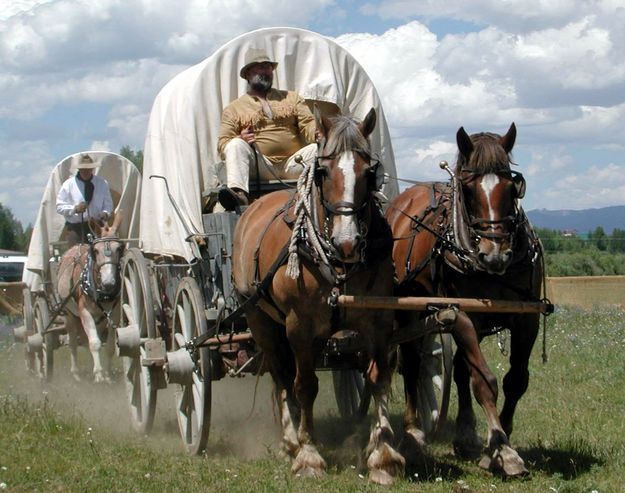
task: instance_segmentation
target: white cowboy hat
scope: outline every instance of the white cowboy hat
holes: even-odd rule
[[[79,158],[78,162],[75,163],[74,168],[77,169],[93,169],[99,166],[98,165],[88,154],[81,154],[80,158]]]
[[[240,77],[245,78],[245,71],[253,65],[267,62],[272,64],[274,69],[277,67],[278,63],[273,61],[269,58],[264,50],[260,49],[250,48],[246,53],[244,59],[244,65],[240,71]]]

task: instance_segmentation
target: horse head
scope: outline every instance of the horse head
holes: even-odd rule
[[[91,220],[90,225],[96,236],[91,244],[90,251],[93,261],[93,270],[95,287],[99,295],[109,299],[116,297],[119,292],[120,284],[119,266],[125,249],[125,243],[117,237],[117,231],[122,218],[119,212],[115,217],[111,225],[101,221]]]
[[[513,122],[505,136],[489,133],[480,133],[469,136],[462,126],[458,131],[456,138],[459,151],[455,174],[459,184],[458,197],[464,207],[464,220],[478,268],[492,274],[503,275],[513,259],[514,237],[519,220],[519,209],[516,201],[524,196],[525,182],[522,175],[510,169],[510,153],[514,145],[516,136],[516,128]]]
[[[328,118],[321,115],[316,107],[315,114],[319,136],[318,155],[315,166],[315,181],[324,211],[324,231],[339,261],[347,263],[355,263],[361,260],[368,224],[371,218],[371,205],[374,192],[380,188],[379,178],[383,176],[383,169],[380,163],[372,158],[368,137],[376,126],[376,114],[373,107],[362,122],[343,116]]]

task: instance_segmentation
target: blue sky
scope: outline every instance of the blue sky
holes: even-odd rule
[[[542,0],[446,0],[385,0],[366,2],[351,0],[285,0],[269,1],[235,0],[179,0],[175,3],[163,0],[5,0],[0,2],[0,198],[25,225],[33,221],[51,168],[68,154],[89,149],[118,151],[124,145],[142,149],[151,104],[158,91],[175,74],[205,58],[225,42],[247,31],[268,26],[292,26],[310,29],[334,38],[357,58],[373,80],[382,99],[393,142],[399,176],[411,179],[446,179],[436,165],[440,159],[454,160],[456,130],[462,125],[469,133],[483,131],[505,132],[513,120],[519,131],[513,157],[529,182],[524,208],[575,209],[625,204],[625,28],[625,0],[550,2]]]

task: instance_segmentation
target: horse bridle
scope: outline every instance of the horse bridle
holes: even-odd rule
[[[125,247],[125,243],[115,236],[100,238],[93,239],[90,244],[89,259],[85,267],[86,270],[94,262],[95,256],[95,245],[98,243],[105,243],[104,252],[103,250],[104,256],[109,260],[112,256],[112,250],[110,247],[110,242],[116,242],[120,243],[120,261]],[[93,265],[94,281],[97,284],[94,289],[97,299],[109,300],[116,297],[117,293],[110,294],[103,292],[99,284],[99,274],[102,267],[106,265],[117,265],[119,264],[111,260],[106,261],[99,264]],[[119,286],[120,282],[120,273],[118,268],[116,271],[116,286]]]
[[[322,184],[328,173],[328,168],[320,164],[320,160],[332,160],[336,158],[335,154],[327,155],[318,155],[315,159],[315,167],[314,176],[315,184],[319,190],[321,201],[324,208],[327,213],[327,217],[334,215],[346,216],[359,215],[369,204],[372,192],[380,190],[382,184],[378,185],[378,178],[384,171],[383,166],[379,160],[373,158],[369,152],[363,149],[353,149],[352,152],[356,152],[368,164],[368,168],[365,170],[368,190],[367,198],[358,206],[352,202],[340,201],[333,203],[328,202],[324,197]]]
[[[466,202],[463,206],[468,220],[467,226],[472,237],[478,239],[485,238],[496,242],[506,240],[513,242],[515,234],[522,219],[520,209],[515,204],[515,213],[496,220],[486,218],[474,217],[467,211]],[[461,187],[466,184],[485,174],[494,174],[498,176],[502,176],[512,181],[514,186],[514,198],[517,199],[523,198],[525,191],[525,179],[521,173],[510,169],[485,173],[481,173],[469,168],[462,168],[460,171],[461,178],[459,180]],[[502,224],[503,232],[494,231],[495,227]],[[469,174],[469,179],[464,177]]]

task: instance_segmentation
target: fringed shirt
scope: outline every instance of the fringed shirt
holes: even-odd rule
[[[283,163],[291,156],[304,146],[315,141],[315,130],[316,126],[314,118],[304,99],[294,91],[281,91],[271,88],[267,95],[271,116],[266,115],[259,98],[246,94],[240,97],[228,105],[223,111],[218,142],[218,150],[223,158],[225,145],[232,139],[239,136],[242,130],[251,126],[255,133],[256,144],[263,155],[274,164]]]

